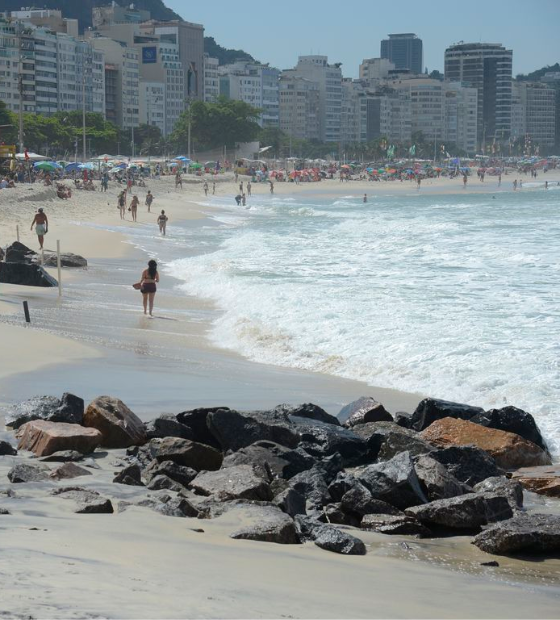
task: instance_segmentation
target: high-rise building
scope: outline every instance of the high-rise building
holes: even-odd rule
[[[320,94],[318,84],[297,74],[295,70],[286,70],[281,73],[279,80],[279,128],[293,138],[307,140],[320,140],[320,125],[319,112]]]
[[[211,57],[207,54],[204,54],[204,101],[209,102],[215,102],[220,94],[220,85],[218,67],[219,69],[219,59]]]
[[[551,87],[555,89],[555,104],[556,110],[555,133],[555,141],[556,149],[560,149],[560,72],[547,72],[541,79],[541,81]]]
[[[79,25],[77,19],[64,18],[61,11],[49,9],[36,9],[23,9],[19,11],[13,11],[5,13],[11,20],[22,21],[33,24],[35,26],[42,27],[53,32],[68,34],[76,38],[79,36]]]
[[[477,138],[479,146],[485,147],[490,142],[507,140],[511,134],[512,96],[512,50],[507,50],[500,44],[476,43],[460,43],[445,49],[445,79],[455,82],[460,82],[478,90],[478,119]]]
[[[513,89],[516,112],[516,118],[520,111],[521,119],[516,122],[516,137],[527,136],[532,144],[546,149],[554,146],[555,142],[556,108],[556,90],[545,83],[537,82],[514,81]]]
[[[340,141],[342,145],[358,143],[367,141],[367,92],[363,84],[360,80],[354,80],[350,78],[345,78],[342,83],[341,125],[341,136]]]
[[[412,133],[411,108],[410,93],[405,90],[398,90],[384,86],[369,94],[367,101],[367,142],[383,137],[392,143],[410,144]]]
[[[359,76],[361,81],[369,88],[376,87],[380,82],[388,77],[390,71],[395,70],[395,64],[391,61],[385,58],[374,58],[370,59],[364,59],[359,68]]]
[[[387,59],[395,64],[396,69],[410,70],[413,74],[423,74],[423,42],[416,34],[410,33],[403,33],[401,34],[388,34],[389,38],[381,41],[381,58]]]

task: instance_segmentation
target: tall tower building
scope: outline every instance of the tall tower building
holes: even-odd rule
[[[381,40],[381,57],[389,60],[395,64],[396,69],[410,70],[414,74],[421,74],[423,71],[423,42],[416,34],[410,33],[404,33],[402,34],[389,34],[389,39]]]
[[[478,112],[477,139],[479,145],[484,146],[495,139],[501,141],[508,139],[511,132],[512,108],[512,50],[507,50],[500,44],[476,43],[460,43],[445,49],[445,79],[455,82],[459,82],[478,89]]]

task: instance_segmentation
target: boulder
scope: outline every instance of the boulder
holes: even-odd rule
[[[107,396],[101,396],[92,401],[88,406],[83,419],[84,426],[94,428],[100,431],[102,435],[101,445],[107,448],[126,448],[133,445],[140,445],[146,443],[146,437],[143,423],[121,400]]]
[[[21,483],[38,482],[48,480],[50,469],[43,465],[33,465],[25,463],[18,463],[11,468],[7,475],[8,479],[13,483]]]
[[[0,509],[0,515],[9,515],[11,514],[7,509],[1,508]]]
[[[224,458],[222,466],[224,468],[234,465],[245,464],[252,464],[258,466],[264,472],[275,477],[288,479],[301,472],[309,469],[314,465],[315,461],[312,457],[303,450],[299,448],[294,450],[269,441],[259,441],[229,455]]]
[[[137,465],[129,465],[120,471],[116,473],[113,479],[113,483],[122,484],[132,486],[144,486],[141,477],[141,468]]]
[[[362,484],[358,482],[353,487],[344,494],[341,500],[341,507],[346,513],[356,515],[362,517],[365,515],[372,514],[404,515],[401,511],[388,503],[378,499],[374,499],[369,490]]]
[[[196,492],[202,495],[211,496],[220,501],[225,501],[233,499],[243,499],[267,501],[272,500],[272,494],[267,481],[260,477],[251,465],[237,465],[222,470],[199,473],[189,486]]]
[[[370,492],[373,498],[382,500],[400,509],[406,508],[427,502],[428,500],[421,487],[409,452],[404,452],[385,462],[368,466],[355,475],[358,479]]]
[[[334,416],[328,413],[320,407],[310,403],[309,403],[296,406],[282,405],[277,406],[273,411],[286,413],[289,417],[305,418],[337,426],[341,426],[339,420]]]
[[[482,425],[487,427],[514,433],[535,444],[546,451],[547,447],[545,443],[538,427],[532,415],[525,411],[512,406],[508,406],[500,409],[493,409],[479,414],[470,419],[471,422]]]
[[[231,410],[220,410],[209,413],[207,417],[209,429],[223,450],[231,450],[235,451],[248,446],[258,441],[267,440],[291,448],[295,448],[299,442],[299,435],[293,427],[287,414],[280,411],[241,413]]]
[[[153,508],[158,512],[166,516],[170,516],[184,518],[196,518],[199,516],[199,512],[193,504],[185,498],[179,497],[175,498],[172,498],[165,502],[161,502]]]
[[[328,486],[328,490],[332,498],[336,502],[340,502],[345,493],[347,492],[359,483],[356,479],[353,474],[345,471],[340,471],[330,483]]]
[[[6,262],[15,263],[25,263],[30,264],[37,255],[37,253],[20,242],[16,241],[6,248],[5,256],[4,257]]]
[[[216,407],[212,408],[199,408],[187,411],[177,414],[176,418],[178,422],[190,428],[194,435],[193,440],[220,449],[220,445],[214,436],[210,431],[208,425],[208,414],[218,411],[229,411],[229,407]]]
[[[488,553],[501,555],[521,553],[536,554],[544,554],[557,558],[560,550],[560,516],[549,514],[533,514],[519,513],[511,519],[504,521],[486,529],[474,538],[473,543],[482,550]]]
[[[335,503],[324,506],[322,518],[319,520],[329,523],[344,525],[354,527],[359,527],[361,518],[353,514],[345,512],[342,508],[340,503]]]
[[[306,504],[313,509],[320,509],[324,506],[332,502],[333,499],[329,490],[329,485],[336,474],[332,471],[337,467],[331,468],[332,462],[323,462],[317,463],[310,469],[302,472],[293,477],[289,481],[289,487],[295,490],[306,499]]]
[[[466,484],[471,487],[487,478],[503,475],[504,471],[499,468],[493,458],[488,454],[482,450],[473,446],[452,446],[447,448],[436,450],[430,453],[431,457],[439,462],[456,478],[461,482]]]
[[[434,501],[424,505],[409,508],[404,512],[424,524],[453,529],[461,529],[468,530],[477,529],[486,524],[511,518],[513,513],[507,497],[493,493],[471,493],[462,496]]]
[[[520,483],[502,476],[488,478],[474,486],[474,491],[478,493],[492,493],[502,495],[508,498],[510,505],[514,511],[523,507],[523,489]]]
[[[43,287],[57,287],[58,283],[56,279],[49,275],[43,268],[38,265],[21,263],[4,262],[0,264],[0,283],[24,286]]]
[[[368,450],[367,459],[369,462],[377,460],[388,460],[401,452],[406,451],[410,452],[412,456],[428,453],[433,451],[434,447],[426,441],[423,440],[417,432],[402,427],[393,422],[379,422],[377,423],[367,423],[354,426],[352,430],[359,436],[366,441]]]
[[[0,456],[12,456],[17,455],[17,451],[9,442],[5,441],[1,440],[3,441],[0,441]]]
[[[363,529],[390,535],[408,535],[415,536],[419,538],[429,537],[433,534],[427,527],[411,517],[406,515],[374,514],[368,514],[363,517],[360,526]]]
[[[87,268],[87,260],[82,256],[71,253],[64,253],[60,255],[61,261],[61,267],[72,268]],[[57,267],[57,253],[49,253],[45,252],[43,265],[47,267]]]
[[[305,515],[306,513],[306,498],[293,488],[289,488],[282,491],[274,497],[273,504],[279,508],[288,515],[293,518],[298,514]]]
[[[67,462],[51,471],[50,478],[57,480],[70,479],[82,476],[88,475],[92,475],[91,472],[84,468],[79,466],[72,462]]]
[[[39,420],[35,420],[25,424],[17,430],[16,436],[19,440],[18,448],[32,452],[37,456],[47,456],[60,451],[72,450],[87,454],[94,452],[102,440],[102,435],[97,429],[88,428],[75,424],[58,423]]]
[[[298,544],[299,542],[293,520],[290,517],[275,506],[267,506],[258,508],[259,514],[258,522],[241,528],[231,534],[230,537],[234,539],[255,540],[253,541],[270,542],[280,544]]]
[[[189,440],[173,437],[169,437],[159,440],[151,440],[150,444],[154,445],[154,458],[160,462],[169,461],[200,471],[206,470],[211,471],[220,469],[223,459],[222,454],[210,446]]]
[[[84,454],[75,450],[65,450],[61,451],[58,451],[50,455],[41,458],[40,460],[43,462],[78,462],[84,460]]]
[[[537,445],[515,434],[482,426],[465,420],[450,418],[444,418],[435,422],[427,429],[421,433],[422,437],[434,445],[442,447],[453,445],[463,446],[468,445],[474,445],[490,454],[499,466],[505,468],[516,468],[537,465],[547,465],[551,463],[550,456]]]
[[[73,500],[78,504],[75,513],[82,514],[112,514],[114,510],[110,500],[101,496],[97,491],[86,489],[79,487],[64,487],[59,489],[55,489],[51,494],[59,496],[64,499]]]
[[[382,404],[371,397],[362,397],[357,400],[342,408],[337,417],[349,428],[351,428],[357,425],[372,422],[380,422],[385,421],[392,422],[393,418],[385,409]]]
[[[465,494],[472,491],[471,487],[459,481],[439,462],[429,455],[421,455],[415,459],[415,470],[421,485],[426,495],[430,501],[449,498]]]
[[[412,414],[405,412],[399,412],[394,413],[394,422],[399,426],[406,428],[410,428],[412,421]]]
[[[192,468],[180,465],[173,461],[164,461],[160,462],[155,458],[144,471],[144,476],[149,482],[157,476],[163,475],[186,487],[187,487],[196,476],[198,472]]]
[[[177,421],[174,415],[162,415],[145,424],[145,431],[147,439],[175,437],[192,440],[195,440],[194,432],[187,426]]]
[[[422,431],[430,426],[434,421],[446,418],[453,418],[465,420],[469,420],[476,415],[484,412],[483,408],[438,399],[426,398],[421,401],[412,415],[410,426],[413,430]]]
[[[332,552],[349,555],[366,555],[366,550],[365,544],[359,539],[331,525],[323,524],[316,522],[309,518],[301,516],[295,517],[296,530],[301,540],[312,540],[318,547]]]
[[[555,465],[539,467],[522,468],[513,473],[514,480],[519,481],[524,488],[533,492],[550,497],[560,498],[560,465]]]
[[[35,397],[17,404],[7,409],[5,417],[5,425],[15,430],[30,421],[37,420],[43,420],[53,422],[62,422],[72,424],[82,424],[84,412],[84,400],[70,393],[64,393],[61,399],[55,397],[47,396]]]
[[[181,484],[168,477],[168,476],[163,474],[159,474],[150,479],[146,487],[151,490],[168,490],[173,491],[178,493],[186,490],[186,488]]]

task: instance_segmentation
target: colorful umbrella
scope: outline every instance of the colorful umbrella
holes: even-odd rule
[[[42,161],[44,162],[39,162],[34,164],[34,168],[46,171],[54,171],[62,168],[62,166],[61,166],[55,162],[47,161]]]

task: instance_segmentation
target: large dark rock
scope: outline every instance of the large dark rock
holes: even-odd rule
[[[406,451],[410,452],[412,456],[429,453],[434,450],[433,446],[421,438],[417,432],[402,427],[393,422],[378,422],[361,424],[353,427],[352,431],[365,440],[367,445],[367,460],[371,462],[377,460],[388,460],[401,452]]]
[[[275,505],[288,515],[293,518],[298,514],[302,515],[306,515],[306,498],[293,488],[287,488],[274,497],[273,504]]]
[[[78,462],[84,460],[84,454],[75,450],[63,450],[52,453],[53,454],[40,458],[41,462]]]
[[[295,527],[294,522],[290,517],[275,506],[262,506],[264,507],[253,508],[251,512],[258,511],[258,522],[241,528],[230,534],[231,538],[275,543],[280,544],[298,544],[299,542]]]
[[[18,463],[10,469],[7,476],[11,483],[21,483],[38,482],[46,480],[49,478],[50,469],[46,466],[42,465],[33,465],[25,463]]]
[[[113,479],[113,483],[122,484],[132,486],[144,486],[142,481],[141,474],[141,468],[137,465],[129,465],[117,473]]]
[[[340,503],[334,503],[324,506],[322,518],[319,520],[329,523],[349,526],[354,527],[359,527],[361,519],[361,517],[351,513],[345,512],[342,508]]]
[[[368,466],[358,473],[356,477],[370,492],[374,498],[384,501],[400,509],[406,508],[427,502],[428,499],[422,489],[415,470],[413,461],[409,452],[402,452],[388,461]]]
[[[175,437],[192,440],[195,441],[195,435],[191,428],[177,421],[174,415],[162,415],[145,424],[145,431],[147,439]]]
[[[61,263],[61,267],[70,268],[87,268],[87,260],[82,256],[71,253],[64,253],[60,255]],[[58,263],[57,254],[44,252],[44,266],[51,267],[57,267]]]
[[[190,488],[202,495],[211,496],[220,501],[225,501],[233,499],[243,499],[267,501],[272,500],[272,494],[268,482],[258,475],[253,467],[249,465],[238,465],[221,470],[200,473],[190,484]]]
[[[539,446],[544,450],[548,450],[546,444],[532,415],[525,411],[512,406],[508,406],[500,409],[493,409],[479,414],[470,419],[471,422],[492,428],[517,434]]]
[[[79,487],[65,487],[53,490],[50,494],[66,499],[72,500],[77,503],[77,507],[74,513],[83,514],[112,514],[114,511],[111,501],[103,497],[96,491]]]
[[[190,484],[191,481],[197,476],[198,472],[192,468],[182,465],[170,460],[161,462],[156,459],[154,459],[144,471],[144,476],[149,483],[155,477],[163,475],[186,487]]]
[[[382,404],[371,397],[362,397],[357,400],[342,408],[338,415],[338,419],[342,421],[346,427],[352,428],[357,425],[372,422],[376,422],[387,421],[392,422],[393,418],[385,409]]]
[[[364,440],[351,431],[343,427],[310,419],[291,416],[294,427],[301,437],[300,447],[313,456],[320,458],[330,456],[336,453],[340,454],[345,465],[352,465],[361,463],[367,452],[367,446]]]
[[[388,503],[374,498],[370,492],[363,484],[357,482],[354,486],[344,494],[341,500],[341,507],[346,513],[356,515],[361,517],[368,514],[404,515],[401,511]]]
[[[57,287],[58,283],[56,279],[49,275],[43,268],[38,265],[21,263],[12,263],[5,262],[0,264],[0,283],[24,286],[43,287]]]
[[[45,396],[35,397],[12,406],[7,409],[5,416],[5,425],[15,430],[30,421],[41,420],[74,424],[82,424],[84,412],[84,400],[70,393],[64,393],[60,399],[52,396]]]
[[[236,451],[262,440],[270,441],[291,448],[295,448],[299,442],[299,436],[286,413],[279,411],[241,413],[231,410],[220,410],[208,413],[208,428],[223,449]]]
[[[150,479],[147,485],[147,488],[154,491],[164,490],[168,490],[173,491],[178,493],[183,492],[187,490],[183,485],[177,482],[166,475],[162,474],[158,474]]]
[[[493,493],[470,493],[462,496],[434,501],[424,505],[409,508],[405,511],[408,516],[412,516],[422,523],[446,528],[470,530],[477,529],[486,524],[511,518],[513,513],[507,497]]]
[[[360,526],[363,529],[390,535],[408,535],[415,536],[419,538],[430,537],[432,534],[428,528],[410,516],[404,515],[376,514],[366,514],[362,520]]]
[[[487,492],[503,495],[508,498],[513,510],[517,510],[523,507],[523,486],[518,482],[502,476],[489,478],[475,485],[473,490],[476,492]]]
[[[306,498],[307,503],[311,509],[319,510],[324,506],[332,502],[332,496],[329,489],[329,485],[335,478],[338,473],[342,468],[342,461],[340,455],[336,454],[317,463],[310,469],[299,473],[288,481],[289,487],[294,489],[299,493]]]
[[[6,248],[5,257],[4,257],[6,262],[15,263],[24,263],[31,264],[33,260],[37,255],[37,253],[20,242],[16,241]]]
[[[221,447],[218,441],[210,431],[208,425],[208,415],[217,411],[229,411],[229,407],[215,407],[213,408],[199,408],[179,413],[176,417],[178,422],[190,428],[194,434],[193,440],[202,443],[206,444],[219,449]]]
[[[433,451],[430,456],[445,466],[450,473],[461,482],[466,484],[472,486],[488,478],[503,475],[504,471],[499,468],[493,458],[485,452],[473,446],[453,446],[446,448]]]
[[[298,515],[295,519],[296,529],[301,541],[311,540],[320,548],[337,553],[351,555],[366,555],[366,550],[365,544],[359,539],[331,525],[323,524],[317,522],[309,518]]]
[[[223,459],[222,454],[215,449],[208,445],[184,439],[173,437],[168,437],[163,439],[151,440],[150,444],[154,445],[154,458],[161,462],[169,460],[181,465],[200,471],[206,470],[210,471],[217,470],[221,467]]]
[[[107,448],[126,448],[133,445],[141,445],[147,442],[143,423],[121,400],[107,396],[101,396],[92,401],[88,406],[83,419],[84,426],[95,428],[102,433],[102,445]]]
[[[314,458],[299,448],[294,450],[269,441],[259,441],[225,457],[222,466],[224,468],[234,465],[245,464],[250,464],[258,466],[264,472],[270,476],[288,479],[301,472],[311,468],[315,462]]]
[[[429,455],[421,455],[415,459],[415,470],[421,485],[427,497],[431,501],[459,496],[472,491],[472,488],[456,479],[442,464]]]
[[[10,456],[17,455],[17,451],[9,442],[5,441],[1,440],[3,441],[0,441],[0,456]]]
[[[558,557],[560,550],[560,516],[548,514],[528,514],[520,513],[514,517],[486,529],[474,538],[473,544],[489,554],[506,555],[519,553],[542,554]]]
[[[280,411],[297,418],[304,418],[338,426],[340,426],[340,422],[336,417],[329,414],[323,409],[316,405],[309,403],[296,406],[280,405],[275,408],[275,411]]]
[[[50,478],[57,480],[73,479],[74,478],[88,475],[92,475],[90,471],[84,468],[79,466],[72,462],[66,462],[53,470],[50,474]]]
[[[438,399],[426,398],[420,402],[412,416],[411,424],[411,428],[417,431],[421,431],[430,426],[434,421],[449,417],[465,420],[469,420],[476,415],[484,413],[483,408]]]

